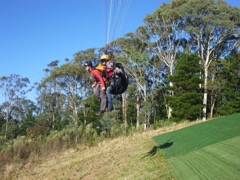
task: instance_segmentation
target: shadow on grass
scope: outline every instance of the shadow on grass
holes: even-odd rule
[[[167,141],[167,142],[159,146],[154,146],[149,152],[148,151],[146,155],[141,158],[150,157],[151,157],[155,155],[157,153],[158,149],[164,149],[168,148],[173,145],[174,142],[171,142]]]
[[[163,149],[168,148],[173,145],[174,142],[169,142],[169,141],[159,146],[159,149]]]

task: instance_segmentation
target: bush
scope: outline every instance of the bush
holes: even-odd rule
[[[113,125],[111,129],[110,136],[112,138],[118,137],[121,136],[127,136],[128,134],[128,128],[124,126],[126,125],[122,124],[119,124],[117,123]]]
[[[5,136],[0,136],[0,151],[6,142]]]
[[[76,144],[75,139],[76,139],[77,129],[75,128],[68,128],[63,130],[58,132],[59,131],[52,131],[48,137],[47,140],[47,145],[48,149],[51,149],[51,151],[61,151],[68,148],[72,147]]]
[[[16,137],[18,138],[14,140],[13,145],[14,161],[23,160],[27,159],[29,157],[30,153],[29,143],[27,138],[25,137],[27,136],[18,136],[20,137]]]
[[[83,135],[84,143],[86,143],[88,145],[92,145],[97,142],[98,138],[98,135],[96,129],[93,128],[93,124],[91,123],[87,125],[85,129],[84,136]]]
[[[96,127],[91,123],[84,126],[82,125],[78,127],[69,127],[59,131],[56,130],[49,132],[49,136],[41,134],[39,135],[36,134],[32,137],[20,136],[13,140],[6,142],[4,137],[0,135],[0,140],[2,147],[0,154],[0,165],[2,165],[13,162],[23,162],[29,160],[35,160],[40,157],[44,156],[46,157],[56,152],[59,152],[78,145],[80,144],[84,145],[91,146],[104,139],[109,138],[113,138],[121,136],[126,136],[133,133],[143,131],[143,126],[140,126],[138,130],[137,130],[135,126],[131,126],[127,127],[123,124],[114,119],[114,123],[112,122],[110,129],[102,130],[98,135]],[[170,123],[170,121],[158,121],[159,125],[162,126],[166,125],[166,123]],[[105,122],[107,122],[107,117],[105,117]]]

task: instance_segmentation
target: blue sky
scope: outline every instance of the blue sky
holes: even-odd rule
[[[118,0],[0,0],[0,76],[8,76],[11,74],[17,74],[30,79],[31,83],[38,82],[44,77],[43,69],[53,60],[58,60],[62,63],[64,63],[65,58],[72,59],[74,54],[80,50],[85,50],[89,48],[97,48],[104,47],[106,40],[106,33],[109,29],[108,23],[110,19],[106,19],[106,14],[112,3]],[[151,14],[156,9],[164,2],[168,3],[171,0],[123,0],[128,8],[121,12],[125,13],[120,17],[121,23],[116,24],[116,29],[122,29],[118,32],[118,36],[121,37],[128,32],[134,32],[136,28],[143,24],[143,19],[147,14]],[[228,0],[227,2],[235,6],[240,7],[240,0]]]

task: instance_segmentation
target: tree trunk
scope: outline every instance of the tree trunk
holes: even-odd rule
[[[213,113],[214,109],[217,96],[216,94],[215,96],[214,92],[211,96],[211,104],[210,117],[212,118],[213,117]]]
[[[215,106],[215,100],[213,100],[211,104],[211,109],[210,116],[212,119],[213,115],[213,111]]]
[[[147,128],[147,112],[145,112],[145,117],[144,126],[144,130],[148,129]]]
[[[55,127],[55,112],[54,110],[52,117],[52,131]]]
[[[168,107],[167,110],[167,116],[169,120],[172,116],[172,108],[170,106],[166,106]],[[169,68],[170,74],[171,77],[173,74],[173,67],[172,64]],[[170,96],[172,96],[174,95],[174,92],[171,90],[170,92],[169,90]],[[173,85],[173,83],[171,82],[169,84],[171,88]]]
[[[172,116],[172,109],[168,104],[167,107],[167,116],[169,120]],[[172,95],[173,97],[174,92],[173,94],[173,91],[169,91],[171,97]],[[171,88],[173,85],[173,84],[171,81],[169,85],[170,85]]]
[[[5,134],[5,138],[7,141],[8,135],[7,137],[8,131],[9,120],[10,112],[8,108],[7,110],[6,119],[6,123]]]
[[[153,119],[154,127],[156,124],[156,115],[157,113],[155,108],[154,110],[154,114]]]
[[[126,97],[126,93],[123,93],[122,96],[122,108],[123,114],[124,124],[126,128],[127,126],[127,110]]]
[[[86,104],[83,112],[84,120],[84,126],[86,126],[87,122],[86,123],[86,119],[89,109],[90,108],[86,107]]]
[[[140,124],[139,120],[140,122],[140,97],[141,96],[137,95],[136,106],[137,113],[136,122],[136,128],[138,129]]]
[[[203,105],[203,111],[202,120],[205,121],[206,121],[207,115],[207,97],[208,95],[207,90],[208,76],[208,69],[206,66],[204,69],[204,90]]]
[[[148,129],[150,126],[150,118],[151,114],[149,110],[148,114],[147,125]]]
[[[78,127],[78,112],[76,106],[73,111],[73,119],[75,127]]]
[[[7,136],[8,126],[9,120],[7,116],[6,123],[5,136],[5,140],[7,140]]]

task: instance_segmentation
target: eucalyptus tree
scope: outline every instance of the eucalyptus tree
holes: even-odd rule
[[[86,72],[83,66],[78,66],[80,65],[70,63],[66,63],[54,69],[51,73],[45,80],[45,82],[49,81],[53,81],[56,82],[56,86],[58,90],[60,96],[64,96],[65,97],[65,101],[63,105],[62,110],[70,108],[71,113],[72,112],[70,116],[72,124],[75,126],[78,126],[79,122],[78,110],[82,107],[83,107],[83,104],[81,104],[81,100],[85,98],[87,95],[87,91],[86,82],[88,77],[86,76]]]
[[[84,50],[78,51],[80,52],[75,53],[74,58],[73,60],[74,64],[82,65],[83,66],[85,62],[86,61],[90,61],[94,64],[98,63],[99,58],[100,59],[98,55],[98,49],[94,48],[89,48],[91,49]]]
[[[57,121],[61,120],[62,107],[64,103],[64,98],[59,92],[56,88],[56,83],[55,86],[55,92],[52,91],[51,86],[52,83],[48,81],[44,81],[38,85],[37,90],[38,93],[37,102],[40,109],[40,111],[38,115],[39,116],[43,117],[44,116],[47,118],[41,120],[47,121],[44,123],[48,125],[50,129],[55,129],[55,125],[57,122]]]
[[[26,96],[25,96],[28,92],[32,90],[32,87],[29,88],[28,86],[30,83],[29,79],[25,77],[23,79],[20,75],[14,74],[9,75],[11,76],[4,76],[0,77],[0,90],[3,101],[0,108],[1,109],[1,113],[6,121],[5,132],[5,137],[7,140],[8,128],[10,119],[21,120],[21,116],[18,115],[22,113],[22,109],[20,105],[23,103],[26,98]]]
[[[185,24],[185,31],[190,35],[189,41],[188,41],[192,51],[197,53],[201,58],[201,64],[203,69],[203,73],[202,75],[204,80],[203,84],[204,92],[202,118],[205,121],[207,117],[208,82],[209,78],[209,68],[212,62],[217,60],[222,57],[228,54],[233,49],[237,46],[239,47],[240,27],[240,9],[236,7],[232,7],[222,0],[182,0],[180,5],[178,9],[179,14],[181,14],[182,20]]]
[[[34,126],[35,122],[35,118],[39,111],[39,109],[33,101],[29,100],[24,100],[22,103],[22,108],[24,113],[22,118],[20,122],[19,123],[19,135],[27,135],[27,130],[32,127]]]
[[[136,36],[136,34],[132,33],[128,33],[125,38],[121,38],[112,43],[115,45],[115,48],[118,47],[118,58],[123,62],[126,69],[129,75],[134,79],[136,86],[136,108],[137,112],[136,123],[136,127],[138,128],[140,124],[140,112],[141,107],[143,104],[141,101],[145,102],[145,105],[147,105],[148,96],[147,93],[147,83],[149,78],[146,72],[148,71],[149,65],[148,66],[149,59],[149,55],[147,50],[146,52],[145,44],[140,41]],[[145,106],[145,119],[143,120],[145,124],[148,124],[147,120],[149,120],[148,117],[150,117],[150,107],[147,108],[147,110]]]
[[[137,29],[138,38],[145,43],[146,43],[152,53],[162,62],[168,67],[168,72],[170,76],[174,74],[174,66],[177,56],[181,49],[186,43],[184,35],[182,32],[183,28],[183,23],[181,20],[181,18],[175,8],[177,7],[179,1],[173,1],[168,4],[164,3],[152,14],[145,17],[144,20],[144,25]],[[168,118],[172,117],[171,116],[172,110],[170,106],[166,104],[168,111]],[[168,92],[173,95],[172,91]],[[172,84],[170,81],[170,87]]]
[[[207,108],[208,109],[210,110],[209,115],[210,118],[212,118],[214,114],[214,110],[218,100],[221,98],[221,94],[223,93],[224,89],[225,85],[226,87],[227,79],[225,78],[223,78],[224,71],[226,70],[225,65],[226,67],[226,61],[224,60],[217,60],[219,61],[214,61],[210,64],[209,69],[209,79],[207,89],[208,87],[208,95],[209,93],[208,99],[208,103],[209,101]]]
[[[50,75],[53,70],[58,67],[59,62],[58,60],[54,60],[48,64],[46,69],[44,69],[45,75],[41,81],[37,86],[37,94],[38,92],[37,102],[40,108],[40,113],[47,117],[46,120],[50,128],[53,129],[55,128],[55,124],[61,117],[61,108],[63,104],[62,95],[61,97],[59,91],[57,88],[57,83],[55,79],[49,80],[47,82],[47,79]]]

